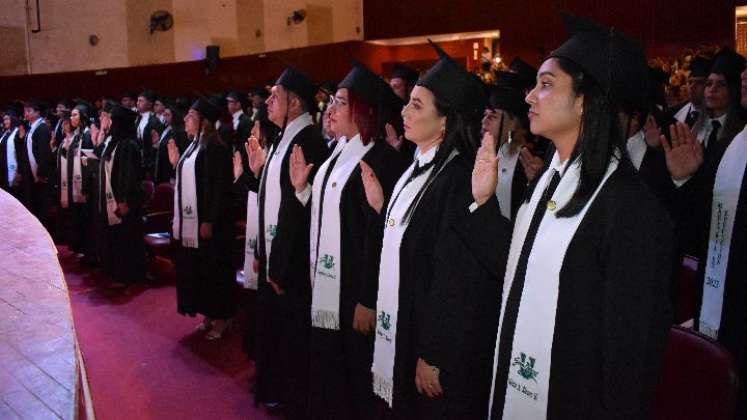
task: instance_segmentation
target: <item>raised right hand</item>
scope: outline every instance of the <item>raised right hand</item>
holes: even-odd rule
[[[403,137],[397,135],[396,131],[392,125],[387,123],[385,126],[386,136],[386,142],[396,150],[400,151],[403,141]]]
[[[292,152],[290,158],[290,177],[291,183],[297,193],[301,192],[308,186],[308,178],[311,170],[314,165],[312,164],[307,164],[302,148],[298,145],[293,145]]]
[[[234,179],[238,179],[243,173],[243,165],[241,156],[239,151],[235,151],[233,157],[233,169]]]
[[[472,193],[475,201],[479,206],[488,201],[495,192],[498,180],[498,170],[497,166],[498,156],[496,152],[496,142],[492,135],[487,131],[483,137],[481,145],[477,152],[474,166],[472,174]]]
[[[255,136],[251,136],[245,146],[248,158],[249,167],[257,179],[260,176],[263,165],[264,166],[266,158],[266,153],[259,143],[259,139]]]
[[[704,159],[702,146],[686,124],[679,122],[670,126],[671,145],[663,135],[659,139],[665,152],[667,167],[673,179],[678,180],[682,180],[691,176],[699,169],[702,164]]]
[[[167,146],[169,161],[171,163],[172,167],[176,168],[176,166],[179,160],[180,154],[177,146],[174,139],[170,139],[167,144]]]
[[[384,193],[381,184],[373,170],[365,161],[360,160],[361,176],[367,201],[370,207],[375,210],[379,214],[381,214],[384,202]]]

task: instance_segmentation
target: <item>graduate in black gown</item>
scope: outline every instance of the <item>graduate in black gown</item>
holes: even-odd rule
[[[747,252],[747,133],[744,129],[733,139],[719,140],[710,153],[706,153],[693,134],[683,122],[671,128],[671,144],[662,138],[668,167],[678,187],[675,195],[679,219],[689,221],[683,227],[692,232],[695,243],[689,247],[697,250],[699,286],[697,296],[698,307],[692,325],[699,331],[719,341],[734,355],[737,364],[740,386],[737,398],[737,418],[744,418],[747,414],[747,387],[743,384],[747,376],[747,290],[744,281],[747,276],[747,264],[744,258]],[[741,93],[739,80],[733,73],[728,77],[726,87],[730,92],[730,96],[739,98],[742,107],[747,110],[747,70],[741,73]]]
[[[88,109],[86,105],[81,104],[74,107],[72,111],[63,111],[63,131],[65,135],[57,149],[57,172],[56,177],[58,189],[58,198],[61,232],[66,244],[76,253],[90,254],[92,247],[90,240],[90,229],[93,223],[90,217],[88,200],[89,184],[89,174],[87,166],[83,164],[83,148],[90,151],[93,147],[88,128]],[[69,131],[65,132],[65,124]]]
[[[501,175],[496,192],[503,216],[510,220],[513,219],[523,201],[528,181],[521,154],[522,149],[529,143],[528,121],[526,117],[527,107],[521,87],[509,87],[499,86],[491,90],[488,106],[485,111],[482,121],[482,132],[488,132],[497,140],[499,157],[498,168]],[[500,80],[502,71],[497,76]]]
[[[291,418],[304,418],[307,412],[308,398],[308,372],[311,290],[309,278],[309,237],[310,209],[299,203],[289,177],[289,158],[294,145],[301,147],[308,163],[314,165],[308,177],[313,177],[316,170],[329,155],[329,151],[308,110],[315,109],[314,96],[318,89],[305,75],[290,67],[278,78],[267,101],[268,118],[283,131],[281,136],[273,141],[267,154],[255,138],[248,144],[249,173],[244,173],[237,182],[245,183],[249,189],[258,193],[259,224],[258,229],[258,252],[259,270],[257,303],[256,402],[273,405],[284,403]]]
[[[373,327],[375,323],[377,284],[383,225],[382,209],[384,202],[375,203],[375,208],[367,202],[363,180],[376,176],[380,183],[384,200],[388,199],[393,187],[407,164],[400,154],[383,141],[385,121],[379,119],[383,107],[401,111],[402,103],[385,81],[362,65],[357,63],[337,88],[334,98],[328,109],[330,128],[337,136],[338,142],[332,154],[319,169],[312,181],[308,176],[310,170],[301,148],[296,146],[291,154],[290,176],[299,200],[303,205],[311,207],[310,255],[312,280],[311,391],[309,419],[372,419],[376,405],[372,389],[371,367],[373,351]]]
[[[498,276],[496,267],[487,267],[468,253],[458,237],[456,227],[466,220],[472,200],[470,192],[470,175],[486,99],[482,84],[436,46],[441,58],[418,82],[402,112],[406,138],[418,145],[419,153],[414,163],[405,171],[392,192],[392,198],[384,209],[385,223],[378,284],[376,332],[372,370],[375,394],[381,398],[379,417],[385,419],[483,419],[487,416],[492,351],[497,323]],[[504,219],[504,224],[494,230],[493,240],[507,244],[510,234],[510,222]],[[367,195],[370,199],[376,189],[367,188]]]
[[[189,140],[185,131],[183,117],[181,110],[174,103],[166,102],[164,106],[163,118],[165,127],[160,136],[154,160],[154,185],[171,182],[175,175],[174,168],[169,161],[168,146],[169,141],[173,139],[180,154],[184,152],[189,144]]]
[[[175,265],[177,274],[177,310],[180,314],[191,316],[201,314],[205,317],[197,330],[207,331],[205,338],[211,340],[222,338],[236,310],[237,291],[230,250],[234,235],[233,218],[226,217],[230,204],[232,163],[229,146],[219,139],[214,127],[220,112],[216,105],[202,97],[194,103],[185,117],[185,128],[192,141],[181,155],[175,141],[169,140],[169,160],[176,170],[176,189],[174,199],[173,237],[176,249]]]
[[[157,97],[153,91],[145,90],[137,96],[136,105],[138,116],[135,122],[136,132],[138,143],[141,150],[142,162],[143,179],[152,179],[155,162],[155,157],[159,139],[164,126],[153,111],[153,105]]]
[[[136,143],[135,122],[137,113],[114,103],[107,103],[102,112],[104,120],[111,118],[111,124],[103,149],[93,149],[99,152],[99,206],[100,216],[103,220],[103,244],[102,257],[106,270],[114,282],[128,285],[144,281],[145,273],[145,252],[143,238],[143,196],[139,148]]]
[[[28,129],[23,143],[24,147],[21,153],[21,186],[24,202],[29,210],[49,229],[48,211],[53,201],[51,188],[49,182],[49,177],[54,175],[55,163],[50,144],[51,136],[51,129],[47,126],[42,117],[44,107],[40,102],[31,100],[24,105],[24,118],[28,123]]]
[[[2,130],[0,136],[0,188],[1,188],[15,197],[20,199],[20,189],[21,179],[19,171],[19,161],[21,158],[22,149],[24,145],[19,135],[19,126],[20,122],[18,113],[13,109],[8,109],[2,119]]]
[[[490,419],[646,418],[657,383],[671,320],[668,286],[671,268],[672,224],[658,200],[641,181],[627,157],[616,102],[624,90],[628,64],[646,65],[641,46],[618,31],[567,15],[564,19],[571,37],[542,63],[534,89],[527,95],[531,133],[551,140],[555,151],[543,174],[530,187],[526,202],[517,214],[505,274],[490,404]],[[464,243],[484,261],[494,261],[491,238],[480,233],[499,221],[498,204],[493,193],[496,180],[494,141],[486,136],[477,157],[473,175],[473,191],[476,206],[472,228],[463,231]]]
[[[395,63],[389,83],[392,90],[404,103],[409,102],[410,93],[415,86],[419,76],[419,71],[400,63]],[[414,143],[406,141],[402,135],[403,127],[399,126],[393,122],[386,130],[386,141],[394,148],[400,152],[404,159],[411,162],[414,157],[416,146]],[[383,111],[389,113],[388,109]]]

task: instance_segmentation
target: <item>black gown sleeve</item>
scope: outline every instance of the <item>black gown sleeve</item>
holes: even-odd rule
[[[226,194],[226,189],[222,186],[229,185],[232,172],[232,164],[229,150],[227,146],[218,143],[214,141],[207,149],[208,155],[208,178],[207,199],[208,211],[206,215],[202,217],[202,222],[214,223],[223,217],[228,217],[223,212],[228,207],[225,201],[229,199]]]
[[[54,157],[50,144],[51,137],[50,130],[43,122],[33,133],[33,152],[34,152],[38,167],[37,174],[40,177],[47,177],[51,175],[55,168]]]
[[[654,395],[672,318],[672,312],[669,289],[673,248],[673,226],[663,207],[656,203],[653,196],[646,200],[642,194],[623,194],[610,205],[615,207],[619,217],[615,217],[616,223],[607,223],[606,228],[607,232],[600,247],[598,256],[604,272],[603,317],[602,367],[604,404],[620,416],[615,418],[643,418]]]

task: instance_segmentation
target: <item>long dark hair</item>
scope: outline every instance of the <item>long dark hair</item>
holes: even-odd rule
[[[434,96],[436,110],[439,117],[446,117],[443,142],[439,145],[433,160],[433,168],[429,174],[424,185],[410,205],[403,219],[403,223],[410,220],[418,203],[432,181],[447,162],[449,157],[454,150],[471,166],[474,162],[476,152],[480,145],[479,134],[481,127],[481,118],[483,110],[478,108],[468,111],[458,111],[454,109],[446,101]]]
[[[112,141],[117,142],[125,140],[133,140],[137,138],[136,132],[136,128],[133,121],[127,118],[114,118],[113,116],[109,133],[112,137]]]
[[[556,57],[559,67],[572,78],[572,89],[574,94],[584,96],[581,126],[578,139],[568,162],[572,164],[576,159],[580,159],[580,177],[576,190],[568,203],[556,213],[558,217],[573,217],[583,209],[602,181],[609,165],[615,154],[619,153],[620,159],[627,161],[627,155],[618,115],[618,106],[612,101],[600,84],[582,70],[576,63],[561,57]],[[528,202],[540,178],[538,175],[529,187],[525,198]],[[554,146],[550,146],[547,156],[552,156],[554,152]],[[545,165],[545,170],[549,165],[549,158]]]

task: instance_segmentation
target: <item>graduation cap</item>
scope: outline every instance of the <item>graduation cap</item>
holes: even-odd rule
[[[325,93],[330,96],[334,95],[338,87],[338,84],[333,81],[326,81],[322,83],[321,83],[319,87],[319,89],[323,91]]]
[[[206,119],[212,123],[216,122],[220,116],[220,109],[214,102],[207,98],[202,97],[197,99],[191,106],[191,108],[198,112],[202,117]]]
[[[137,98],[134,92],[130,91],[126,91],[120,96],[123,98],[137,99]]]
[[[701,56],[695,56],[690,62],[689,68],[691,77],[706,77],[709,75],[711,66],[711,60],[705,57]]]
[[[280,85],[299,96],[304,103],[308,111],[311,111],[315,109],[315,98],[318,88],[312,81],[299,71],[292,67],[287,67],[275,82],[275,85]]]
[[[476,111],[485,105],[485,98],[483,84],[475,77],[464,69],[455,61],[440,47],[429,39],[431,45],[439,56],[439,60],[418,80],[417,84],[430,90],[440,100],[448,104],[456,111]]]
[[[506,71],[497,71],[496,74],[496,86],[503,87],[513,89],[521,90],[525,89],[527,84],[525,80],[517,73],[510,72]]]
[[[410,86],[414,86],[419,78],[419,73],[418,71],[400,63],[395,63],[393,69],[391,79],[398,78],[405,80]]]
[[[346,88],[352,91],[368,104],[373,105],[378,104],[381,96],[384,92],[383,87],[388,87],[387,83],[377,75],[360,63],[353,61],[353,67],[344,78],[337,86],[338,89]]]
[[[525,96],[523,91],[512,88],[497,86],[491,90],[488,102],[491,109],[496,110],[502,110],[520,118],[526,117],[529,107],[525,100]]]
[[[147,100],[152,103],[156,101],[156,95],[153,91],[145,89],[137,96],[139,97],[143,97]]]
[[[236,101],[240,103],[243,108],[246,104],[247,99],[247,95],[244,94],[238,91],[229,91],[226,95],[226,100],[230,99]]]
[[[739,84],[741,72],[744,70],[745,64],[745,58],[728,47],[724,47],[713,58],[709,74],[710,73],[721,74],[726,78],[727,82],[731,85]]]
[[[516,74],[523,85],[524,88],[531,88],[535,83],[538,70],[519,57],[517,55],[512,61],[509,65],[509,69],[512,73]]]
[[[20,114],[14,107],[10,107],[6,109],[4,113],[4,116],[7,116],[11,118],[19,119],[20,118]]]
[[[550,54],[550,57],[561,57],[576,63],[604,89],[610,99],[636,106],[648,106],[649,93],[648,68],[644,54],[639,42],[627,36],[616,29],[603,26],[585,18],[579,17],[566,13],[562,13],[563,22],[570,38]]]

